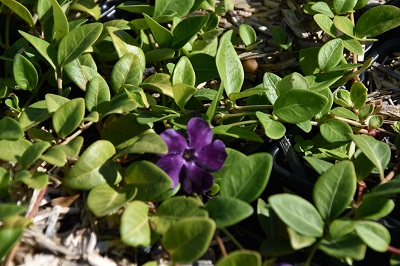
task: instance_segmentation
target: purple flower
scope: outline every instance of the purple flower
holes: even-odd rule
[[[163,157],[158,160],[157,165],[169,175],[173,182],[174,189],[180,181],[183,190],[189,193],[206,193],[214,183],[214,178],[211,172],[221,169],[227,156],[224,143],[220,140],[213,140],[213,133],[206,121],[198,117],[189,120],[187,127],[187,131],[189,138],[189,144],[186,140],[180,133],[169,128],[159,135],[164,140],[168,147],[168,154],[159,156]]]

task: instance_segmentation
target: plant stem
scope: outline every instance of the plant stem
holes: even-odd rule
[[[226,119],[233,117],[237,117],[249,115],[255,115],[255,112],[244,112],[240,113],[235,113],[229,114],[225,114],[218,120],[221,122]]]
[[[272,109],[273,107],[273,105],[253,105],[249,106],[235,106],[230,109],[231,112],[233,113],[242,111],[247,110],[251,110],[268,109]]]
[[[399,170],[400,168],[400,160],[399,160],[394,167],[385,177],[381,182],[381,183],[385,183],[390,181]]]
[[[61,143],[58,145],[66,145],[71,141],[78,136],[84,131],[90,127],[93,123],[94,122],[87,122],[89,123],[85,124],[78,130],[72,135],[68,137]]]
[[[400,249],[398,248],[396,248],[392,246],[388,246],[387,251],[390,253],[394,254],[398,256],[400,256]]]
[[[224,244],[223,241],[219,235],[218,232],[216,232],[215,237],[215,238],[217,242],[221,252],[224,257],[227,256],[227,252]]]
[[[56,79],[57,79],[58,95],[62,96],[63,89],[62,84],[62,70],[57,70]]]
[[[246,121],[238,122],[230,124],[227,125],[231,126],[235,126],[246,125],[251,124],[258,123],[258,120],[248,120]]]
[[[225,235],[229,237],[232,242],[240,249],[244,249],[244,248],[236,239],[226,228],[221,228],[221,230]]]
[[[47,79],[47,78],[52,72],[53,69],[49,69],[41,78],[38,84],[34,90],[32,92],[29,98],[25,103],[22,109],[25,109],[30,103],[33,99],[38,93],[43,84]]]
[[[310,266],[313,258],[320,245],[320,240],[314,245],[313,245],[311,250],[303,266]]]

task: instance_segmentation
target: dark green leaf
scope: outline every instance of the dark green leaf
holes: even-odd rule
[[[13,140],[24,137],[24,132],[19,123],[15,120],[9,117],[4,117],[4,118],[0,120],[0,139],[8,139]]]
[[[142,76],[143,74],[141,64],[139,57],[132,53],[127,53],[118,60],[114,66],[111,73],[111,86],[116,93],[120,92],[123,86],[139,86],[142,81]]]
[[[360,38],[377,36],[391,29],[398,27],[400,24],[400,8],[390,5],[381,5],[370,9],[361,15],[356,24],[356,35]]]
[[[371,220],[376,220],[384,217],[390,214],[393,210],[395,206],[395,204],[393,200],[388,198],[382,197],[365,197],[362,202],[359,206],[356,211],[355,217],[358,218],[366,219]]]
[[[362,240],[355,234],[348,234],[344,236],[336,239],[330,240],[322,240],[320,247],[321,250],[331,256],[344,259],[349,257],[356,260],[361,260],[364,258],[366,250],[366,246]]]
[[[15,57],[13,65],[13,70],[14,78],[17,84],[21,89],[26,90],[32,91],[37,85],[38,83],[38,74],[35,68],[31,62],[26,58],[23,56],[19,54],[18,53]]]
[[[186,18],[181,21],[173,28],[172,32],[173,38],[173,42],[171,48],[175,50],[177,50],[181,48],[191,39],[198,33],[207,21],[209,17],[209,16],[206,12],[206,15],[202,16],[193,16]]]
[[[81,123],[84,116],[85,110],[85,104],[83,98],[76,98],[64,104],[54,113],[53,118],[53,125],[56,132],[61,138],[64,138],[74,131]]]
[[[334,39],[330,41],[329,41],[323,45],[320,49],[318,53],[318,65],[321,70],[326,71],[327,71],[335,67],[341,60],[343,56],[343,41],[340,39]]]
[[[356,232],[361,239],[372,249],[379,252],[386,252],[391,240],[391,236],[387,228],[382,225],[376,222],[372,221],[357,221],[355,225]]]

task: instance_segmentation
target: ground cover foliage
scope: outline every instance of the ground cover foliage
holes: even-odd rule
[[[371,251],[386,254],[384,263],[399,265],[400,243],[388,221],[397,221],[399,211],[396,201],[400,192],[400,180],[397,175],[400,123],[397,118],[382,115],[382,102],[370,100],[368,89],[360,77],[375,63],[373,57],[363,60],[365,46],[377,41],[380,35],[400,26],[400,9],[392,5],[380,5],[368,8],[366,0],[297,1],[301,13],[320,35],[310,47],[300,47],[287,28],[274,27],[269,36],[278,53],[289,52],[295,54],[296,66],[279,71],[268,70],[257,50],[267,41],[245,19],[233,29],[222,26],[221,20],[232,17],[237,1],[189,0],[124,1],[115,8],[125,16],[107,18],[107,1],[79,0],[44,0],[28,1],[0,0],[1,30],[1,58],[0,94],[2,110],[0,124],[0,257],[5,265],[28,263],[39,254],[59,259],[59,264],[122,265],[181,265],[205,259],[216,265],[353,265],[364,262]],[[294,128],[297,133],[290,139],[300,161],[307,169],[312,188],[305,197],[289,187],[275,184],[285,177],[273,173],[274,165],[281,163],[264,147],[288,138]]]

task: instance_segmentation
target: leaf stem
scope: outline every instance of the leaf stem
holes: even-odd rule
[[[388,246],[387,251],[390,253],[394,254],[398,256],[400,256],[400,249],[398,248],[396,248],[392,246]]]
[[[78,136],[84,131],[88,129],[93,123],[94,122],[87,122],[89,123],[85,124],[78,130],[72,135],[68,137],[61,143],[58,145],[66,145],[71,141]]]
[[[257,120],[248,120],[246,121],[238,122],[230,124],[228,124],[226,125],[233,126],[238,126],[252,124],[260,122]]]
[[[390,181],[399,170],[400,168],[400,159],[393,168],[385,177],[381,182],[381,183],[385,183]]]
[[[58,91],[58,95],[62,96],[63,91],[62,82],[63,81],[62,76],[62,70],[57,70],[56,76]]]
[[[218,230],[215,235],[215,238],[217,242],[221,252],[224,257],[227,256],[227,252],[224,244],[222,239],[221,238],[218,233]]]
[[[233,117],[237,117],[249,115],[255,115],[255,112],[244,112],[240,113],[226,114],[222,114],[222,117],[217,121],[221,122],[226,119]]]
[[[314,256],[320,245],[320,240],[314,245],[313,245],[311,250],[307,258],[307,259],[303,265],[306,266],[311,266],[311,263]]]
[[[229,237],[232,242],[240,249],[244,249],[244,248],[236,239],[226,228],[221,228],[221,230],[225,235]]]
[[[238,106],[236,105],[229,110],[233,113],[242,111],[247,110],[263,109],[267,109],[269,110],[273,108],[273,105],[260,105],[242,106]]]

